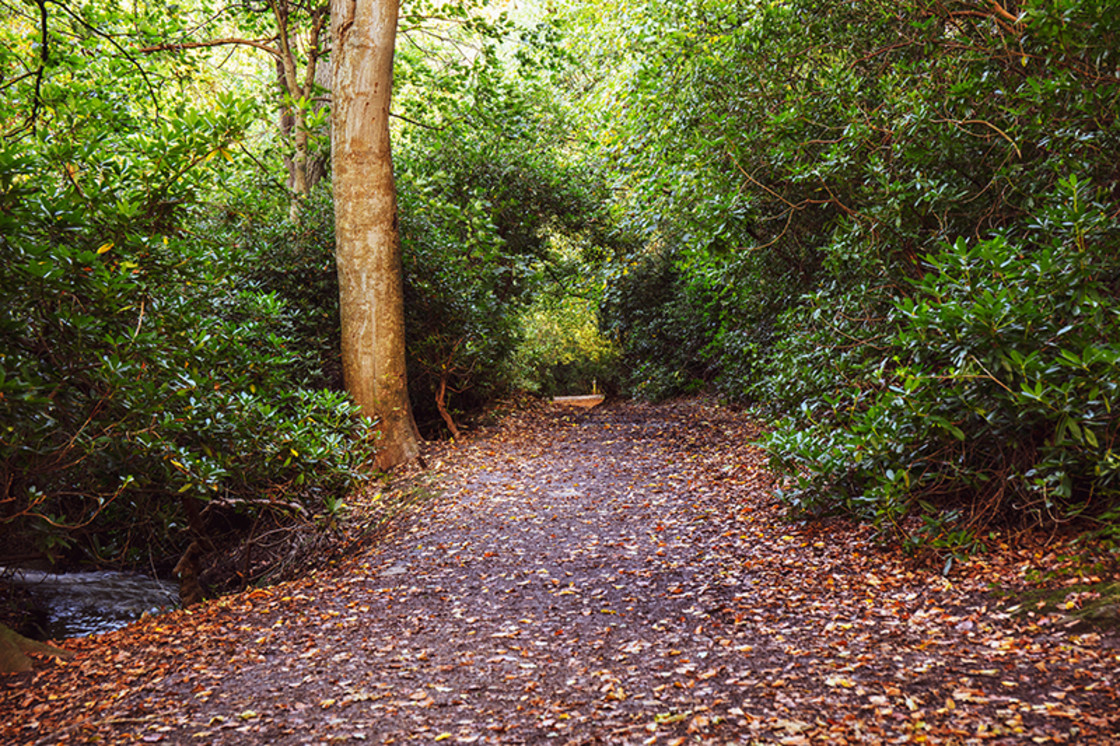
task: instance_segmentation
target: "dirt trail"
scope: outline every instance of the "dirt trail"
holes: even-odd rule
[[[34,679],[7,682],[0,696],[4,743],[102,742],[237,743],[751,743],[1118,743],[1117,638],[1067,629],[1048,617],[1009,617],[983,591],[986,578],[1011,566],[974,565],[953,582],[914,570],[872,546],[864,530],[841,524],[800,526],[783,522],[746,418],[732,411],[693,401],[672,406],[609,405],[587,412],[520,414],[483,437],[429,454],[442,493],[400,523],[382,544],[314,578],[237,596],[67,646],[80,651],[75,664],[44,666]]]

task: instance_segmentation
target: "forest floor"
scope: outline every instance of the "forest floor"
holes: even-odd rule
[[[401,476],[427,483],[434,495],[395,523],[384,540],[311,577],[218,600],[133,624],[116,632],[62,643],[78,655],[63,662],[39,659],[35,672],[0,678],[0,743],[156,742],[202,744],[407,743],[712,744],[909,743],[1120,743],[1120,638],[1114,629],[1083,627],[1063,613],[1081,603],[1077,592],[1065,594],[1059,611],[1042,596],[1027,611],[991,588],[1015,592],[1037,586],[1035,567],[1067,568],[1048,581],[1060,587],[1099,581],[1051,547],[997,549],[942,576],[872,542],[868,529],[843,522],[791,523],[774,499],[762,453],[750,442],[759,433],[745,414],[700,400],[662,406],[610,403],[588,412],[531,407],[457,444],[428,445],[428,470]]]

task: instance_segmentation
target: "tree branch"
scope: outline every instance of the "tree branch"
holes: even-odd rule
[[[280,51],[259,40],[236,38],[225,38],[198,42],[178,42],[147,47],[137,50],[143,53],[151,53],[163,51],[180,51],[188,49],[203,48],[231,45],[248,46],[262,50],[278,58],[282,57]]]
[[[441,131],[446,129],[446,125],[442,126],[429,125],[400,114],[390,112],[389,116],[396,119],[401,120],[422,128],[437,131]]]
[[[32,108],[24,124],[11,132],[5,133],[4,138],[8,138],[26,130],[35,131],[35,123],[42,103],[41,86],[44,74],[49,58],[48,16],[45,4],[46,0],[35,0],[40,12],[41,39],[40,56],[40,63],[38,69],[33,72],[16,79],[18,80],[33,74],[35,78],[34,91],[32,97]]]
[[[1019,18],[1009,12],[996,0],[990,0],[990,4],[991,4],[995,13],[1004,19],[1014,24],[1018,24]]]
[[[320,7],[315,13],[308,43],[308,62],[305,70],[304,95],[309,98],[314,90],[316,71],[320,55],[320,37],[325,23],[329,21],[329,7]]]

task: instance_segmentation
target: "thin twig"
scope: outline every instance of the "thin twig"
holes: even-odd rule
[[[1010,143],[1015,150],[1018,157],[1022,158],[1021,150],[1011,137],[1001,129],[993,124],[985,120],[970,119],[966,120],[950,119],[937,119],[932,121],[935,123],[950,123],[959,126],[963,129],[963,125],[971,125],[976,124],[985,126],[993,130]],[[964,130],[970,134],[974,134],[966,130]]]
[[[390,112],[389,116],[425,129],[436,131],[441,131],[447,128],[448,125],[438,126],[426,124],[403,115],[392,112]]]
[[[275,48],[270,46],[262,41],[230,37],[198,42],[177,42],[146,47],[139,49],[139,52],[149,54],[164,51],[181,51],[189,49],[207,48],[232,45],[247,46],[262,50],[279,59],[282,53]]]

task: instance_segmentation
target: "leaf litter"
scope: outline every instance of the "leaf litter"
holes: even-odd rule
[[[1042,610],[1012,615],[991,586],[1014,587],[1053,555],[1009,548],[964,565],[951,579],[910,565],[899,553],[874,545],[868,528],[844,522],[791,523],[775,499],[755,426],[746,414],[700,399],[659,406],[617,402],[584,413],[530,406],[460,443],[427,445],[428,475],[413,467],[398,478],[435,480],[436,494],[394,522],[382,540],[307,578],[216,600],[95,637],[64,641],[74,659],[41,662],[34,673],[0,679],[0,741],[7,743],[321,743],[806,744],[817,743],[1118,744],[1118,637],[1114,630],[1083,628]]]

